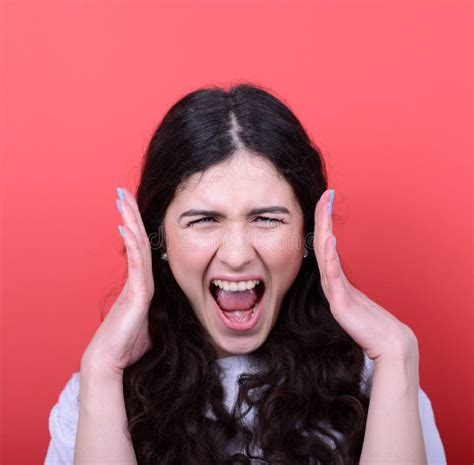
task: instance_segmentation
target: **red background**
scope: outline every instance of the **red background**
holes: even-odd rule
[[[2,150],[0,182],[2,198],[1,260],[2,347],[1,461],[3,465],[43,463],[49,439],[48,414],[72,372],[79,370],[80,357],[100,321],[100,307],[111,308],[106,296],[124,271],[115,202],[117,185],[135,190],[142,155],[155,126],[174,101],[199,86],[251,81],[268,87],[294,110],[327,158],[330,186],[335,188],[335,232],[347,272],[361,290],[416,331],[420,346],[420,381],[431,400],[450,464],[472,464],[472,366],[472,131],[473,117],[472,4],[468,1],[201,1],[160,1],[66,0],[62,1],[8,1],[1,4],[2,69]]]

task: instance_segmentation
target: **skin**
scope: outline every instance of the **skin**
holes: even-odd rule
[[[366,351],[368,356],[378,364],[381,360],[392,356],[397,357],[413,350],[417,343],[415,335],[409,327],[398,320],[395,316],[372,300],[349,282],[341,266],[337,250],[333,243],[334,236],[332,217],[329,213],[330,197],[330,190],[326,190],[321,197],[315,208],[315,233],[314,250],[321,276],[322,288],[329,303],[332,314],[344,330]]]
[[[334,236],[330,204],[332,205],[330,191],[326,190],[315,207],[315,238],[314,251],[320,271],[322,287],[330,306],[331,313],[341,326],[364,350],[374,362],[373,383],[360,464],[401,465],[426,465],[427,461],[419,413],[418,399],[419,381],[419,358],[418,341],[413,331],[389,312],[353,286],[347,279],[341,266],[337,250],[333,243]]]
[[[211,167],[205,172],[192,175],[178,192],[166,212],[164,224],[169,265],[176,280],[188,298],[197,317],[205,329],[219,357],[252,352],[262,345],[276,322],[284,296],[298,274],[303,258],[304,246],[303,213],[289,183],[279,175],[272,164],[267,159],[241,151],[222,164]],[[215,309],[213,298],[209,291],[210,278],[220,275],[241,276],[255,273],[264,277],[265,287],[264,306],[262,315],[256,326],[248,331],[232,331],[222,323]],[[202,209],[219,211],[225,214],[224,218],[201,215],[179,219],[180,215],[190,209]],[[284,206],[290,213],[265,213],[249,216],[248,211],[265,206]],[[274,218],[285,222],[268,221],[263,218]],[[205,219],[199,223],[190,225],[192,221]]]
[[[212,188],[212,181],[204,191],[200,182],[194,187],[204,198],[193,197],[193,201],[224,203],[221,207],[230,209],[225,220],[205,231],[179,228],[171,208],[167,214],[168,229],[178,234],[169,238],[172,270],[191,300],[202,322],[222,347],[221,354],[226,354],[225,349],[247,352],[263,342],[275,321],[282,297],[296,275],[302,260],[302,253],[283,247],[276,254],[270,245],[285,246],[284,236],[291,233],[302,234],[302,222],[299,229],[296,212],[285,229],[262,230],[242,214],[242,208],[253,208],[255,200],[289,201],[284,182],[277,190],[265,181],[271,169],[254,171],[258,164],[254,158],[240,157],[236,166],[241,177],[232,177],[233,171],[218,171],[210,180],[221,184],[221,191]],[[418,408],[419,373],[417,340],[412,330],[349,283],[341,267],[337,251],[334,246],[330,202],[330,191],[326,190],[315,206],[315,237],[314,250],[321,276],[321,283],[335,319],[375,362],[372,391],[360,464],[423,465],[427,463]],[[136,463],[133,445],[126,431],[127,417],[124,404],[122,378],[123,370],[141,357],[150,347],[147,323],[149,303],[154,292],[149,241],[135,199],[123,188],[124,198],[116,202],[123,219],[123,236],[128,258],[128,279],[122,291],[88,346],[81,360],[81,395],[74,463]],[[255,334],[245,336],[244,343],[220,331],[206,306],[206,276],[216,272],[263,272],[270,285],[270,297],[265,308],[265,317]],[[221,243],[224,232],[230,232],[231,238],[238,240],[232,248],[224,248]],[[246,231],[253,233],[249,242],[243,241]],[[251,172],[254,184],[245,183]],[[184,201],[177,196],[175,206]],[[201,249],[192,249],[197,245],[207,245]],[[293,208],[297,211],[298,205],[294,201]],[[188,271],[182,263],[191,266]],[[241,167],[253,168],[249,172]],[[209,198],[211,193],[220,195]],[[281,260],[283,254],[289,260]],[[253,177],[258,171],[261,176]]]

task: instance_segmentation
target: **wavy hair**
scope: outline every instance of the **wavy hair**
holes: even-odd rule
[[[304,260],[297,276],[285,296],[276,322],[265,342],[250,355],[266,369],[240,375],[238,381],[237,408],[229,412],[224,405],[224,389],[220,380],[221,368],[216,362],[217,354],[184,293],[161,255],[167,249],[162,224],[167,209],[177,190],[188,177],[228,159],[239,149],[269,159],[292,187],[304,214],[304,233],[311,251],[314,229],[314,207],[327,186],[326,169],[319,149],[310,139],[300,122],[287,105],[263,87],[248,83],[239,83],[228,90],[215,86],[198,89],[186,95],[173,104],[156,129],[144,155],[136,198],[146,231],[150,239],[155,292],[149,308],[148,322],[152,348],[124,371],[123,384],[129,431],[139,465],[163,465],[250,464],[258,460],[262,463],[295,465],[304,464],[344,465],[359,463],[366,423],[369,399],[363,389],[364,352],[339,325],[333,317],[321,286],[320,273],[313,252]],[[226,445],[243,437],[241,453],[225,453]],[[250,429],[241,419],[253,406],[256,418]],[[254,455],[250,446],[256,443],[262,453]],[[209,407],[215,418],[205,415]],[[254,388],[260,395],[249,394]]]

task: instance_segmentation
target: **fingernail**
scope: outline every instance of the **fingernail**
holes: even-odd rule
[[[120,200],[118,199],[116,199],[116,205],[119,212],[121,214],[123,213],[123,209],[121,205],[120,204]]]
[[[118,195],[121,200],[124,200],[124,196],[121,188],[117,188]]]
[[[336,238],[334,235],[333,240],[333,247],[336,248]]]
[[[332,209],[335,193],[335,189],[331,189],[330,192],[329,208],[328,211],[329,216],[333,215],[332,214]]]
[[[125,238],[125,237],[122,227],[119,225],[118,227],[119,231],[123,238]]]

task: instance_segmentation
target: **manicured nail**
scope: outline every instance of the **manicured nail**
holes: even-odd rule
[[[335,190],[331,188],[330,193],[329,207],[328,212],[329,216],[333,215],[332,214],[332,207],[334,199],[335,194]]]
[[[336,238],[334,235],[333,240],[333,247],[336,248]]]
[[[116,205],[119,212],[121,214],[123,213],[123,209],[121,205],[120,204],[120,200],[118,199],[116,199]]]
[[[124,200],[124,196],[121,188],[117,188],[118,195],[121,200]]]
[[[119,231],[123,238],[125,238],[125,237],[122,227],[119,225],[118,227]]]

